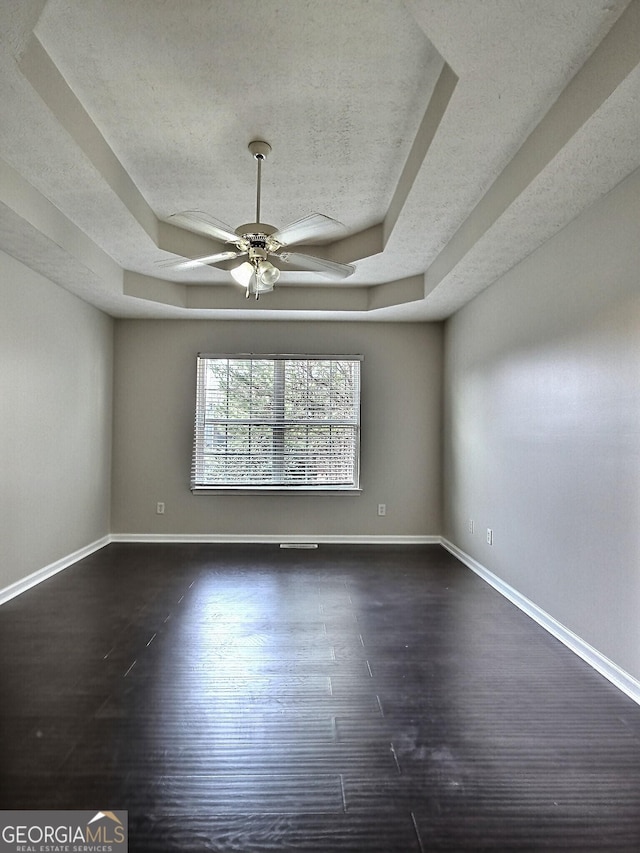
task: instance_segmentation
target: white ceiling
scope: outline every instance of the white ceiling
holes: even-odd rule
[[[4,0],[0,6],[0,248],[113,316],[275,319],[439,320],[448,316],[543,243],[640,165],[640,0],[245,0]],[[217,251],[221,244],[164,222],[173,212],[198,208],[235,227],[255,219],[255,163],[246,147],[252,139],[266,139],[274,150],[263,167],[262,218],[278,227],[315,211],[342,221],[344,234],[331,243],[302,250],[356,265],[354,276],[337,284],[310,273],[284,272],[274,293],[249,302],[225,269],[206,267],[190,272],[168,272],[159,262],[178,255],[192,257]]]

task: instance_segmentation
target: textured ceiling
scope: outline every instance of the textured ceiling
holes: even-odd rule
[[[4,0],[0,6],[0,248],[113,316],[288,319],[437,320],[448,316],[543,243],[640,164],[640,0],[219,0]],[[160,261],[216,252],[221,244],[165,222],[175,211],[201,208],[234,228],[255,218],[255,164],[246,147],[252,139],[266,139],[274,150],[263,167],[262,218],[278,228],[311,212],[322,212],[345,224],[340,238],[302,250],[357,266],[353,277],[337,283],[306,272],[284,272],[274,292],[249,303],[223,267],[169,272]]]

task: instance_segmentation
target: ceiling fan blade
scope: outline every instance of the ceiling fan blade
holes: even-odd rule
[[[313,271],[334,278],[343,279],[352,275],[355,270],[355,265],[339,263],[316,257],[301,253],[290,252],[283,252],[278,255],[283,261],[299,266],[306,270]]]
[[[174,259],[158,262],[158,266],[165,268],[169,268],[181,270],[186,270],[200,267],[204,265],[213,264],[232,259],[237,257],[244,253],[240,251],[226,251],[194,259],[184,259],[180,260]]]
[[[231,227],[204,212],[195,210],[197,211],[185,211],[171,215],[168,220],[172,223],[225,242],[235,242],[240,238]]]
[[[307,240],[330,236],[331,234],[335,236],[344,230],[344,225],[336,220],[319,213],[313,213],[288,225],[271,235],[271,239],[283,246],[302,242]]]

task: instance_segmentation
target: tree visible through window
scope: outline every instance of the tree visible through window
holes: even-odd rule
[[[324,489],[357,490],[359,485],[360,382],[360,356],[232,356],[198,355],[196,420],[191,485],[194,491],[229,488]]]

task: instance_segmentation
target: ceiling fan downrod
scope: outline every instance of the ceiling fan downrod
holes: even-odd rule
[[[271,147],[267,142],[256,140],[249,143],[249,150],[257,162],[257,182],[256,205],[256,224],[260,224],[261,182],[261,171],[262,163],[271,151]]]

